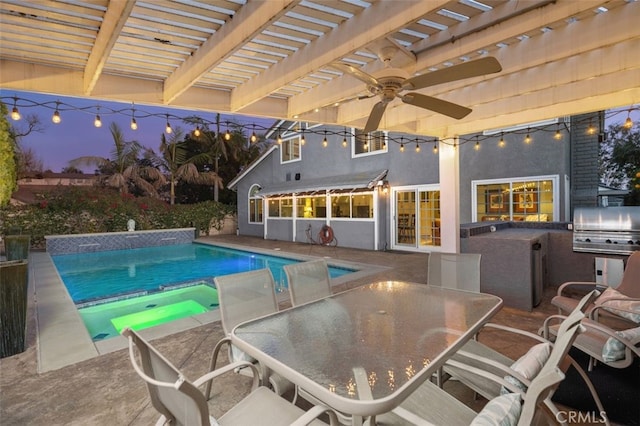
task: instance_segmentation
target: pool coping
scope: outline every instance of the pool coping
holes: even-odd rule
[[[57,369],[122,349],[127,347],[127,341],[122,335],[94,343],[76,307],[66,289],[49,253],[45,252],[31,252],[29,256],[29,279],[33,294],[36,321],[38,373],[41,373]],[[166,336],[220,320],[219,310],[207,312],[145,329],[145,336],[150,339]],[[333,287],[389,269],[384,266],[345,261],[323,256],[331,266],[357,269],[357,271],[331,280]],[[299,260],[310,260],[319,258],[319,256],[304,255],[282,251],[277,248],[267,249],[220,242],[211,242],[197,240],[193,243],[222,247]],[[277,294],[278,303],[289,301],[288,291]]]

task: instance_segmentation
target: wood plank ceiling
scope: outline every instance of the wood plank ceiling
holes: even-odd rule
[[[384,47],[396,47],[389,65],[415,76],[485,56],[496,56],[504,69],[499,73],[433,86],[418,92],[473,108],[473,112],[460,121],[396,100],[390,103],[379,126],[384,129],[444,137],[638,103],[640,99],[640,2],[633,0],[422,0],[210,0],[57,0],[1,0],[0,5],[0,88],[6,97],[11,89],[80,97],[281,119],[295,119],[362,128],[377,98],[370,95],[364,83],[329,66],[334,62],[344,62],[375,76],[384,69],[380,54]]]

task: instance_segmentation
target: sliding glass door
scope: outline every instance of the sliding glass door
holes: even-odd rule
[[[393,214],[394,248],[413,250],[427,250],[441,245],[440,234],[440,192],[437,186],[428,186],[397,188],[393,189]]]

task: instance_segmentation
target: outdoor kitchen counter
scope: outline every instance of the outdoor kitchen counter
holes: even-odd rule
[[[546,281],[547,269],[546,265],[548,253],[550,229],[522,228],[506,228],[495,225],[496,231],[479,233],[461,239],[461,252],[481,253],[481,291],[501,297],[507,306],[529,311],[540,302]]]

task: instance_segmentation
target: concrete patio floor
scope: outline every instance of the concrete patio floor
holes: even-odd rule
[[[127,349],[122,349],[55,370],[42,373],[37,372],[37,336],[35,330],[35,310],[29,306],[28,348],[24,353],[0,360],[0,425],[146,425],[155,423],[158,416],[150,403],[145,385],[132,368]],[[372,275],[342,284],[333,290],[339,291],[380,280],[402,280],[426,283],[428,253],[379,252],[318,246],[230,235],[202,238],[207,241],[230,243],[265,249],[277,248],[283,252],[315,256],[325,256],[341,260],[383,266],[389,268]],[[221,323],[215,322],[153,340],[152,343],[192,380],[206,373],[211,352],[215,344],[223,335]],[[543,303],[530,312],[505,307],[493,318],[495,322],[535,332],[547,316],[557,311],[548,303],[556,288],[546,288]],[[218,381],[214,388],[212,415],[220,415],[246,394],[249,388],[249,380],[242,376],[231,374]],[[525,340],[497,338],[490,340],[493,346],[515,359],[525,352],[531,343]],[[453,383],[451,391],[475,409],[479,409],[485,401],[480,398],[476,400],[468,389]],[[285,301],[280,307],[288,306]]]

